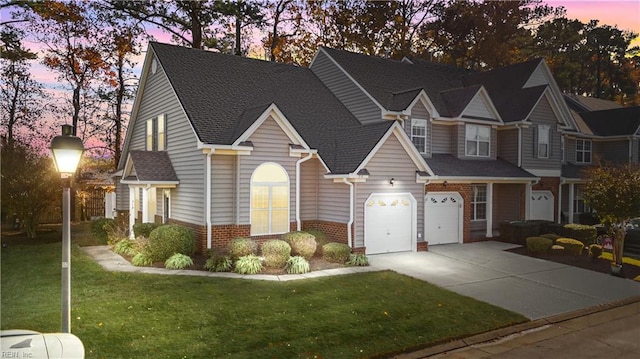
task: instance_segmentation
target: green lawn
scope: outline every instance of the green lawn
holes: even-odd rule
[[[525,321],[523,316],[436,287],[424,282],[389,271],[287,282],[115,273],[105,272],[74,244],[72,264],[72,332],[84,342],[87,358],[207,358],[218,357],[241,358],[349,358],[372,357],[424,347],[452,339]],[[23,328],[45,332],[60,331],[60,243],[46,239],[17,243],[2,237],[10,246],[2,250],[1,277],[1,329]],[[85,245],[93,242],[85,236],[77,236]]]

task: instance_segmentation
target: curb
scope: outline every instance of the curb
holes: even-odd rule
[[[633,296],[622,300],[618,300],[570,312],[560,314],[549,317],[527,322],[474,335],[420,350],[393,356],[396,359],[415,359],[424,358],[465,348],[474,345],[492,342],[512,335],[540,328],[554,324],[557,324],[578,318],[636,304],[635,308],[629,308],[632,313],[640,313],[640,296]],[[624,315],[618,315],[607,319],[613,320],[621,317]]]

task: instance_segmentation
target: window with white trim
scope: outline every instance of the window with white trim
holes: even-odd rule
[[[258,235],[279,234],[289,232],[289,178],[287,172],[279,165],[275,163],[264,163],[255,169],[252,175],[251,182],[251,235]]]
[[[591,163],[592,148],[592,144],[591,140],[585,139],[576,139],[576,163]]]
[[[411,139],[413,143],[418,150],[422,154],[426,153],[426,141],[427,125],[427,121],[423,119],[411,119]]]
[[[466,148],[465,150],[466,156],[481,157],[488,157],[490,150],[491,129],[489,126],[485,126],[472,124],[466,124],[465,144]]]
[[[549,150],[550,126],[546,125],[538,125],[537,147],[538,145],[537,152],[537,158],[549,158]]]
[[[472,186],[473,195],[471,203],[472,208],[471,219],[473,221],[477,221],[486,220],[487,202],[487,186],[483,184],[479,184]]]
[[[164,151],[166,148],[166,119],[165,115],[160,115],[156,117],[146,121],[146,151]]]

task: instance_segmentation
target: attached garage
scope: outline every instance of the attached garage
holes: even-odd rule
[[[545,220],[554,221],[554,198],[553,194],[549,191],[545,190],[539,191],[532,191],[531,199],[530,204],[530,219],[537,220]]]
[[[415,247],[414,243],[416,220],[416,199],[409,193],[390,194],[380,193],[374,193],[369,196],[365,203],[365,222],[364,235],[366,250],[366,254],[371,254],[406,251],[412,251]]]
[[[461,195],[457,192],[434,192],[428,193],[425,197],[425,238],[429,243],[429,245],[439,244],[462,243],[463,225],[463,200]]]

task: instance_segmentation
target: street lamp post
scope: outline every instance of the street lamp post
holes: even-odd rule
[[[62,261],[61,265],[62,273],[62,333],[70,333],[71,283],[70,273],[71,269],[70,221],[70,198],[71,176],[75,173],[84,149],[81,139],[73,135],[73,126],[69,125],[62,125],[62,135],[54,137],[51,143],[51,149],[55,165],[57,170],[60,174],[63,181],[63,214],[62,237]]]

